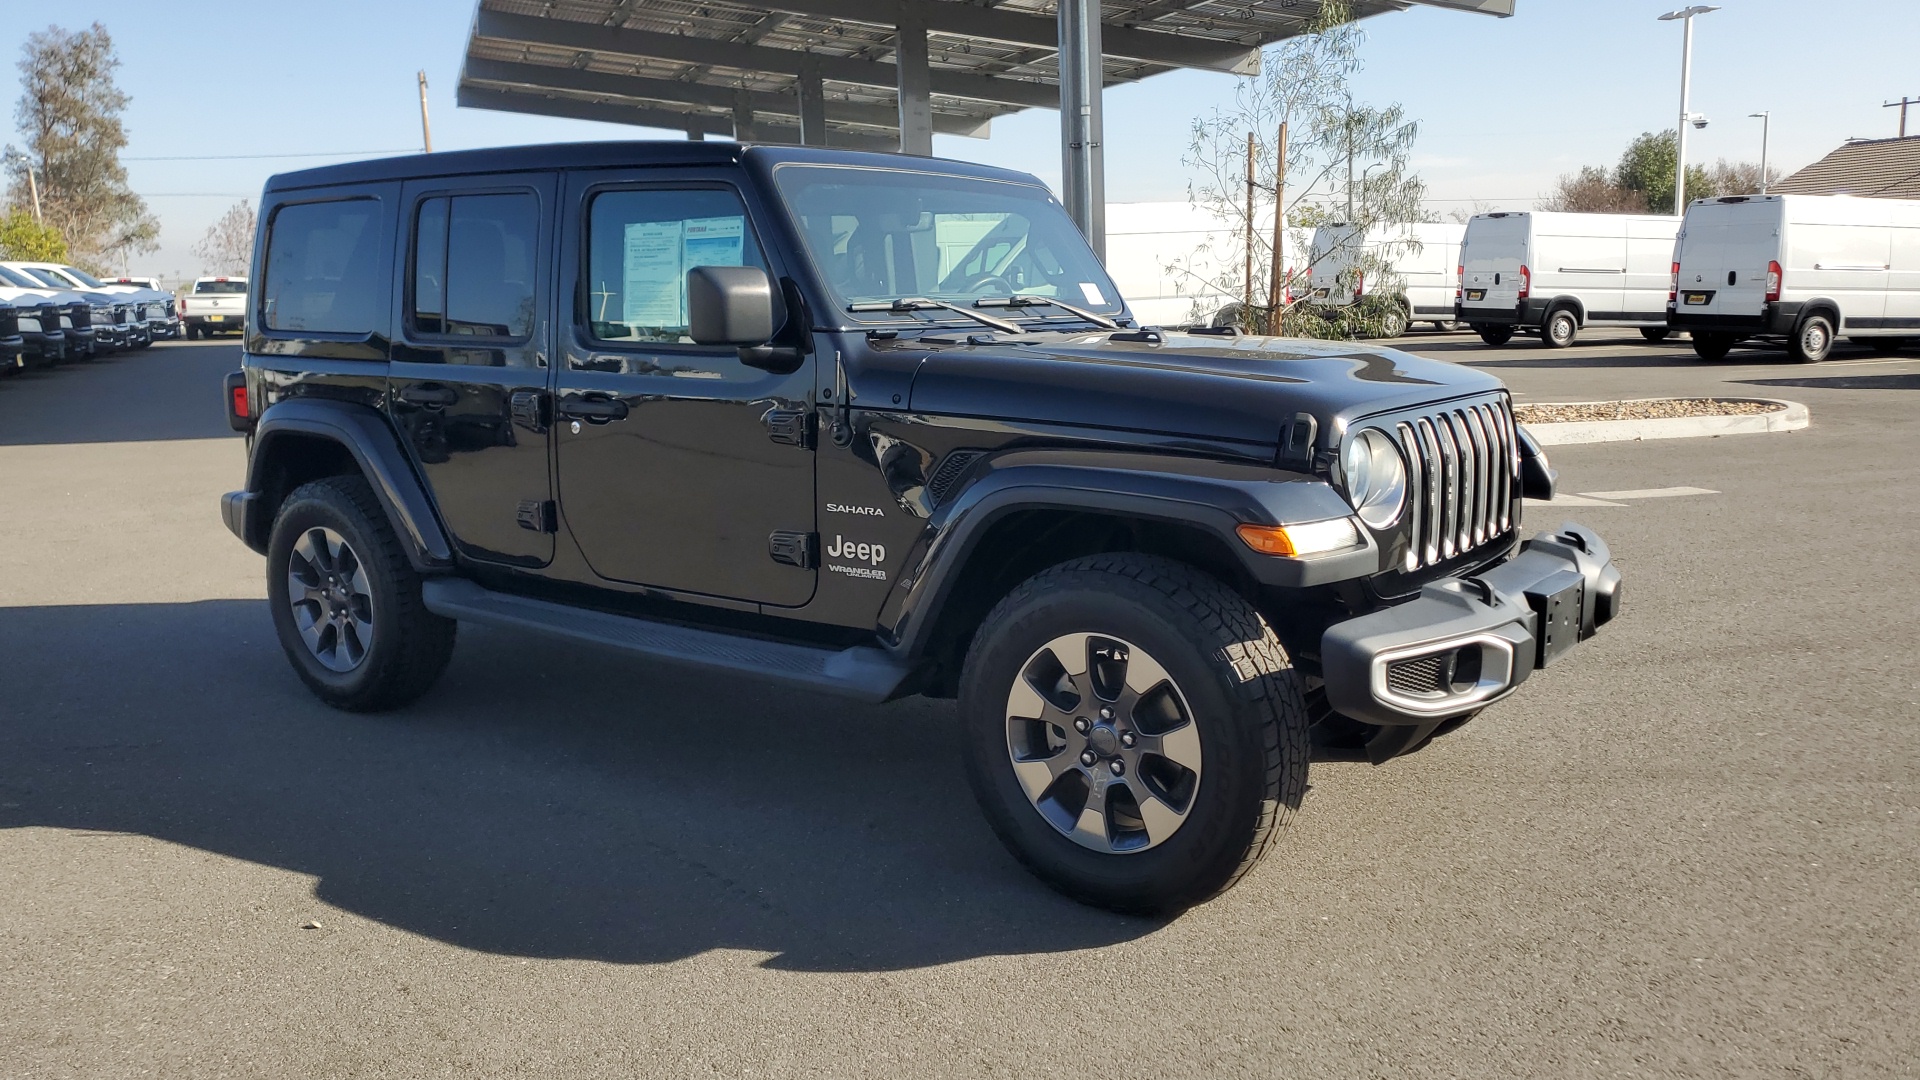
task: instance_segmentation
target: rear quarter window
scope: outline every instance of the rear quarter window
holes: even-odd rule
[[[378,293],[382,222],[380,202],[369,197],[289,205],[278,208],[269,225],[261,310],[266,329],[310,334],[372,334],[380,325],[387,298]]]

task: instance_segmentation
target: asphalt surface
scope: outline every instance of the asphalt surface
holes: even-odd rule
[[[1485,347],[1463,334],[1405,338],[1403,347],[1500,373],[1526,402],[1713,393],[1793,398],[1813,408],[1806,432],[1557,448],[1565,493],[1699,487],[1717,494],[1617,499],[1621,506],[1529,509],[1533,526],[1576,517],[1606,535],[1628,578],[1628,611],[1614,626],[1462,729],[1386,766],[1317,762],[1305,805],[1272,857],[1227,896],[1164,924],[1083,910],[1034,883],[999,847],[970,802],[947,703],[913,701],[868,708],[467,627],[447,678],[416,708],[382,717],[333,713],[306,694],[279,653],[264,609],[261,561],[225,533],[215,499],[241,480],[242,444],[224,428],[218,378],[238,360],[234,346],[165,344],[140,355],[0,380],[0,1076],[13,1077],[1190,1076],[1906,1076],[1920,1070],[1920,601],[1920,355],[1890,362],[1855,349],[1812,367],[1745,350],[1711,366],[1678,347],[1593,339],[1565,352]]]

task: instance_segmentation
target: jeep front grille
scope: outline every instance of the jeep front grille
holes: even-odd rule
[[[1517,458],[1514,422],[1507,400],[1500,398],[1397,421],[1394,431],[1410,465],[1407,519],[1408,549],[1403,566],[1410,571],[1438,564],[1502,536],[1515,527],[1519,515],[1513,505]]]

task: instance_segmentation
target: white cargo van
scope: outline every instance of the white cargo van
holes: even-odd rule
[[[1238,281],[1243,271],[1244,241],[1241,223],[1185,202],[1107,203],[1105,267],[1142,326],[1224,325],[1236,318],[1243,297],[1218,289],[1218,281]],[[1288,266],[1293,266],[1304,253],[1309,234],[1305,230],[1288,229],[1284,255]],[[1256,247],[1258,258],[1265,259],[1272,226],[1270,208],[1265,221],[1256,223],[1263,241]],[[1256,272],[1256,281],[1266,277]]]
[[[1733,196],[1696,201],[1688,207],[1675,261],[1668,322],[1692,333],[1696,351],[1705,359],[1720,359],[1740,340],[1754,338],[1784,344],[1793,359],[1808,363],[1826,358],[1837,335],[1886,352],[1920,341],[1920,201],[1790,194]]]
[[[1669,278],[1680,218],[1671,216],[1537,212],[1501,212],[1477,215],[1468,222],[1462,248],[1457,316],[1493,345],[1505,344],[1517,332],[1539,334],[1548,347],[1567,347],[1582,327],[1637,327],[1650,342],[1668,336],[1663,274]]]
[[[1336,223],[1319,226],[1314,231],[1308,263],[1311,303],[1324,308],[1349,306],[1365,296],[1378,296],[1390,282],[1399,312],[1398,326],[1386,325],[1387,336],[1396,336],[1409,322],[1430,321],[1439,329],[1452,329],[1460,249],[1466,226],[1456,223],[1403,223],[1362,228],[1356,225]]]

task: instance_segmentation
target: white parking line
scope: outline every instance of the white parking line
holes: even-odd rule
[[[1720,494],[1720,492],[1711,489],[1683,486],[1662,488],[1580,493],[1584,497],[1599,500],[1630,500],[1684,496]]]
[[[1528,498],[1524,500],[1526,506],[1562,507],[1620,507],[1626,504],[1569,494],[1559,494],[1551,501]]]

